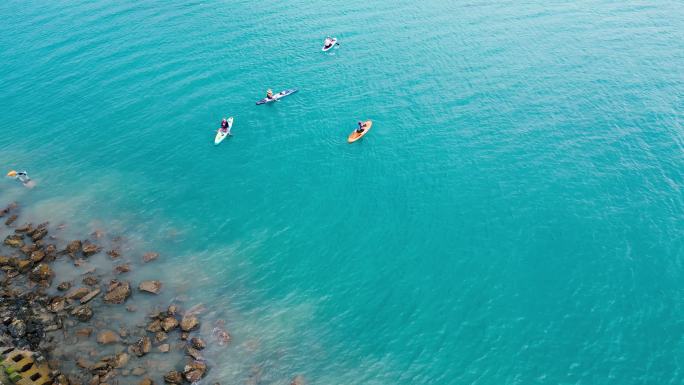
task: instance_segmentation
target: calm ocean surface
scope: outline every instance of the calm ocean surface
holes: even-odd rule
[[[0,181],[0,205],[17,198],[35,217],[123,234],[162,254],[160,278],[196,302],[204,302],[216,318],[224,319],[234,338],[231,347],[214,356],[209,380],[229,384],[286,384],[299,373],[311,384],[564,384],[683,384],[684,376],[684,4],[680,1],[488,1],[484,0],[364,1],[279,0],[275,1],[62,1],[4,0],[0,4],[0,171],[26,168],[39,186],[30,191],[11,180]],[[299,88],[300,92],[274,105],[254,106],[267,89]],[[214,147],[214,131],[223,116],[234,116],[233,137]],[[361,119],[373,119],[373,129],[362,141],[349,145],[345,139]],[[320,52],[326,34],[339,37],[341,45],[330,54]]]

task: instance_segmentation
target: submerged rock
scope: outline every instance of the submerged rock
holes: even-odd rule
[[[305,381],[303,376],[301,375],[296,375],[291,382],[291,385],[305,385]]]
[[[82,306],[78,306],[72,310],[71,315],[75,317],[77,319],[82,322],[86,322],[92,318],[93,314],[93,312],[89,305],[80,305]]]
[[[16,248],[20,248],[25,245],[24,244],[22,237],[23,236],[12,234],[14,235],[9,235],[5,238],[4,243],[6,245],[10,247]]]
[[[125,300],[131,295],[130,283],[126,281],[111,280],[107,292],[104,297],[104,302],[114,304],[120,304],[125,302]]]
[[[161,321],[161,325],[162,329],[166,332],[168,332],[176,328],[179,324],[177,320],[173,317],[166,317]]]
[[[168,337],[168,336],[165,332],[161,331],[155,333],[155,342],[159,343],[165,341]]]
[[[198,337],[193,337],[190,341],[191,345],[194,349],[201,350],[205,348],[206,346],[206,344],[204,340]]]
[[[149,324],[148,325],[146,329],[148,331],[154,333],[160,332],[162,330],[161,321],[157,319],[155,319]]]
[[[119,249],[113,249],[108,251],[105,253],[111,257],[111,259],[115,259],[120,257],[121,253]]]
[[[140,357],[150,352],[151,348],[151,342],[149,337],[145,336],[140,338],[136,343],[130,346],[130,351],[137,356]]]
[[[139,290],[150,293],[154,294],[158,294],[160,292],[161,288],[161,282],[157,280],[150,280],[148,281],[142,281],[139,285]]]
[[[154,381],[148,377],[145,377],[140,381],[138,385],[155,385]]]
[[[84,304],[88,302],[100,294],[101,291],[102,290],[98,288],[94,290],[89,292],[89,293],[81,298],[80,301],[81,304]]]
[[[41,250],[37,250],[32,252],[31,251],[29,259],[34,263],[38,263],[42,261],[45,257],[45,252]]]
[[[65,250],[65,252],[74,257],[76,253],[80,251],[82,247],[82,244],[80,240],[75,240],[70,242],[67,246]]]
[[[167,344],[163,344],[158,347],[159,351],[163,353],[166,353],[170,351],[170,346],[167,342]]]
[[[119,342],[120,338],[118,334],[116,332],[109,330],[105,330],[101,332],[100,332],[97,337],[97,342],[101,344],[109,344]]]
[[[155,252],[148,252],[143,255],[143,257],[142,257],[144,262],[147,263],[157,259],[159,256],[159,254]]]
[[[31,280],[37,282],[42,281],[51,282],[52,278],[54,274],[51,268],[45,263],[41,263],[32,270],[29,277]]]
[[[90,290],[86,288],[80,287],[79,288],[75,288],[69,291],[65,296],[66,298],[74,300],[79,300],[84,297],[90,293]]]
[[[195,360],[204,360],[203,356],[201,354],[198,350],[189,346],[187,347],[186,348],[186,354],[193,358]]]
[[[181,384],[183,381],[183,376],[180,372],[174,370],[170,371],[165,375],[164,374],[164,379],[165,383],[170,384]]]
[[[8,330],[11,336],[15,338],[21,338],[25,336],[26,334],[27,328],[25,322],[20,319],[16,319],[8,326]]]
[[[62,291],[66,291],[70,289],[72,285],[71,282],[66,281],[61,283],[57,286],[57,290]]]
[[[131,271],[131,268],[129,264],[121,264],[123,265],[118,265],[114,267],[114,272],[117,274],[121,274],[126,273]]]
[[[93,255],[101,251],[101,247],[95,244],[91,243],[84,243],[81,250],[83,255],[83,256],[88,257]]]
[[[191,314],[190,315],[186,314],[182,319],[180,325],[182,331],[188,332],[194,329],[199,326],[199,321],[196,316],[195,316]]]
[[[195,360],[185,366],[183,372],[186,380],[192,383],[197,382],[203,378],[206,372],[207,368],[206,364],[204,362]]]
[[[83,278],[82,283],[89,286],[94,286],[98,284],[100,280],[96,277],[90,275]]]
[[[65,299],[62,297],[54,297],[51,301],[49,306],[49,310],[54,313],[57,313],[63,311],[65,307],[66,303]]]
[[[12,214],[5,222],[5,225],[10,226],[15,222],[18,217],[16,214]]]

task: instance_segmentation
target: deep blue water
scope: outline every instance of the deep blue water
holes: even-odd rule
[[[9,179],[1,183],[0,199],[25,202],[34,216],[127,234],[145,248],[162,253],[163,278],[195,301],[210,304],[215,317],[225,319],[234,339],[231,347],[213,358],[211,378],[226,383],[286,384],[299,373],[311,384],[683,384],[684,378],[684,5],[678,1],[310,1],[6,1],[0,4],[0,161],[5,169],[26,168],[38,186],[28,191]],[[254,106],[268,88],[301,90],[275,105]],[[234,116],[233,137],[214,147],[214,131],[223,116]],[[357,120],[373,119],[373,129],[359,143],[345,143]],[[320,51],[327,34],[339,37],[340,46],[328,54]]]

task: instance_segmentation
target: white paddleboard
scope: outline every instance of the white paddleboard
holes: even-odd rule
[[[336,38],[332,38],[332,44],[328,47],[326,49],[325,42],[324,43],[322,50],[324,52],[326,52],[334,48],[338,41]]]
[[[230,132],[232,127],[233,121],[233,117],[231,117],[227,119],[228,124],[228,128],[225,132],[220,128],[219,128],[215,137],[214,144],[216,145],[223,141],[226,137],[230,135]]]

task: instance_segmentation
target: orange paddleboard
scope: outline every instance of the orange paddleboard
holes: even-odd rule
[[[348,137],[348,143],[352,143],[358,140],[362,137],[371,129],[373,122],[370,120],[364,122],[363,127],[364,129],[361,133],[357,133],[355,129]]]

